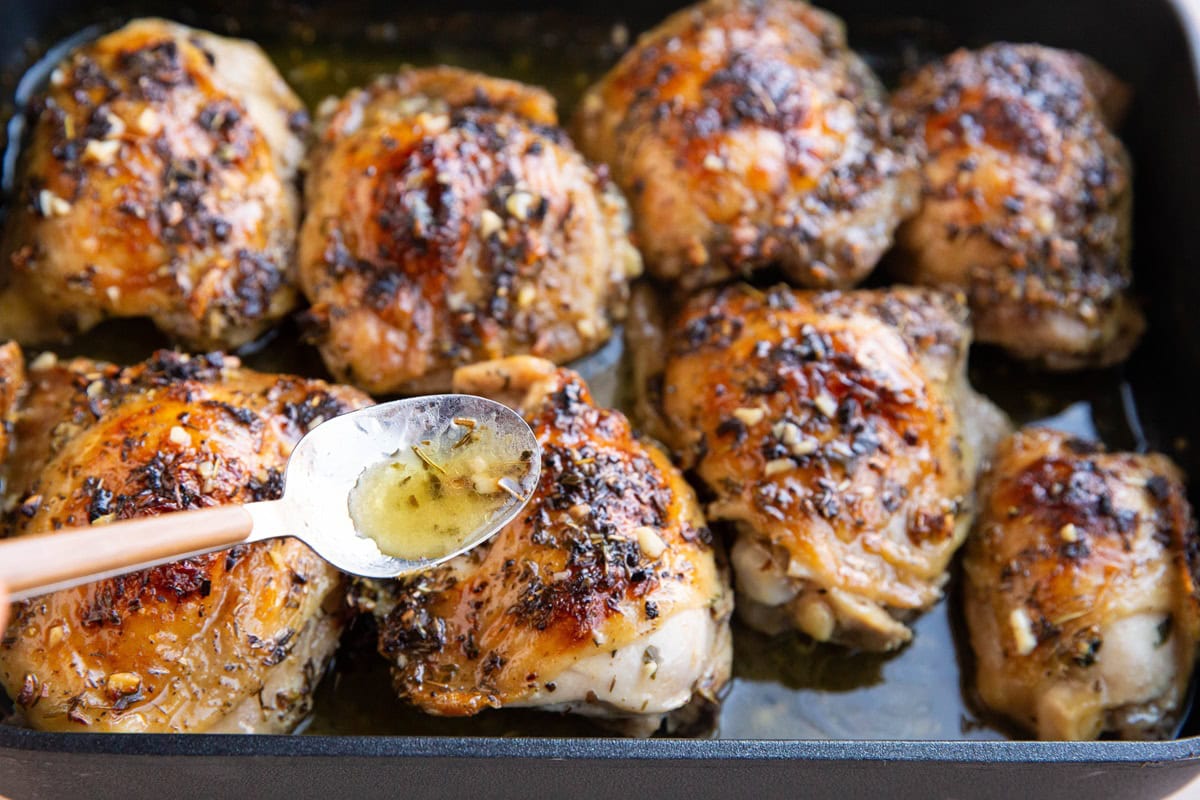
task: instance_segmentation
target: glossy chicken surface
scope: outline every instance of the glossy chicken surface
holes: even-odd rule
[[[730,591],[694,493],[661,450],[636,439],[622,414],[593,406],[587,387],[576,374],[531,357],[516,357],[462,368],[455,373],[454,390],[487,395],[522,411],[533,428],[544,452],[541,482],[527,508],[489,543],[441,568],[395,584],[376,610],[381,617],[380,650],[393,665],[394,682],[401,696],[430,714],[460,716],[500,707],[533,707],[617,719],[625,732],[647,734],[656,730],[666,714],[713,702],[731,672]]]
[[[221,37],[161,20],[138,20],[75,51],[52,72],[46,92],[30,109],[31,127],[18,178],[18,190],[0,251],[0,335],[31,343],[61,342],[111,317],[149,317],[168,334],[194,349],[233,348],[252,340],[295,305],[292,261],[298,220],[297,165],[304,151],[300,134],[308,123],[303,107],[256,44]]]
[[[812,287],[847,287],[863,279],[890,245],[895,226],[914,209],[918,193],[917,166],[892,126],[880,84],[865,63],[847,46],[843,23],[828,13],[795,0],[709,0],[679,12],[642,37],[609,74],[583,96],[577,124],[579,142],[586,155],[609,165],[633,207],[638,242],[652,274],[691,289],[778,263],[793,282]]]
[[[557,124],[554,101],[544,90],[457,69],[444,67],[400,72],[324,105],[318,124],[319,137],[306,190],[308,209],[301,236],[300,273],[303,289],[313,304],[307,320],[328,367],[337,377],[374,393],[446,390],[456,366],[506,355],[531,354],[561,363],[589,352],[610,338],[613,322],[623,316],[627,280],[641,272],[640,256],[627,237],[628,209],[616,188],[577,153]]]
[[[20,719],[41,730],[152,732],[283,732],[311,708],[311,693],[335,647],[345,612],[341,575],[296,539],[277,539],[194,558],[16,604],[10,626],[0,642],[0,685],[14,701]],[[321,420],[370,402],[357,391],[293,377],[262,374],[243,369],[231,357],[191,357],[162,351],[147,362],[123,369],[82,359],[61,363],[44,356],[34,361],[15,428],[16,447],[11,462],[6,534],[19,536],[69,527],[280,496],[286,459],[298,439]]]
[[[12,429],[15,425],[19,398],[23,391],[25,382],[23,357],[19,347],[13,342],[0,343],[0,511],[3,510],[4,475],[3,468],[8,456],[11,439]]]
[[[1058,370],[1114,364],[1128,356],[1145,325],[1141,313],[1129,296],[1132,180],[1128,153],[1110,129],[1125,102],[1124,88],[1100,66],[1078,54],[1032,45],[996,44],[978,51],[959,51],[917,73],[894,97],[894,104],[923,135],[927,153],[923,169],[923,202],[920,212],[899,231],[900,274],[908,281],[965,291],[971,305],[976,338]]]
[[[1196,557],[1200,544],[1179,469],[1166,456],[1104,452],[1098,445],[1047,429],[1027,429],[1005,440],[981,486],[981,517],[965,553],[966,615],[976,662],[977,691],[984,704],[1044,739],[1093,739],[1105,732],[1132,739],[1170,737],[1184,710],[1200,632]]]
[[[1008,425],[1000,412],[970,388],[963,371],[970,338],[965,307],[951,295],[921,289],[815,293],[778,287],[765,292],[737,285],[699,294],[687,304],[669,331],[661,400],[677,451],[716,498],[707,508],[709,520],[733,522],[737,537],[731,556],[738,585],[738,610],[750,625],[772,633],[794,627],[817,639],[878,651],[894,649],[912,638],[905,621],[940,600],[950,559],[963,540],[971,518],[973,484],[978,464]]]

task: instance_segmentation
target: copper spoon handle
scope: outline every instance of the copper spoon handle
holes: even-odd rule
[[[170,514],[21,537],[0,541],[0,581],[8,586],[13,600],[20,600],[57,590],[228,547],[247,540],[254,527],[254,519],[245,506],[233,505]]]

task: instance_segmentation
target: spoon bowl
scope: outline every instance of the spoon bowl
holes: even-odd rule
[[[246,507],[255,518],[255,531],[277,529],[279,524],[268,524],[271,515],[284,514],[285,527],[339,570],[366,578],[387,578],[425,569],[461,554],[491,537],[518,514],[534,491],[540,475],[539,445],[532,431],[520,415],[500,403],[472,395],[438,395],[405,399],[371,406],[325,421],[304,437],[293,452],[286,468],[283,499],[271,503],[251,504]],[[455,419],[472,419],[480,428],[490,428],[514,461],[526,452],[529,467],[516,481],[516,491],[479,527],[462,540],[461,545],[436,558],[406,559],[385,554],[374,540],[358,532],[347,501],[364,470],[415,444],[425,441],[437,444],[460,439],[462,432]]]

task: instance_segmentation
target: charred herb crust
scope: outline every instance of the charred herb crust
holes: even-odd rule
[[[945,237],[953,241],[983,240],[1005,251],[999,259],[970,272],[968,292],[972,306],[987,307],[1006,300],[1052,308],[1088,319],[1098,308],[1110,307],[1132,282],[1121,215],[1126,214],[1131,182],[1130,165],[1123,147],[1107,126],[1099,100],[1092,95],[1082,71],[1070,54],[1036,46],[997,44],[973,52],[960,51],[921,72],[897,96],[896,103],[914,126],[922,126],[932,164],[953,156],[960,148],[992,149],[1013,159],[1001,168],[1014,177],[1002,204],[1004,214],[988,214],[968,225],[948,224]],[[980,158],[972,154],[960,159],[940,183],[926,170],[924,192],[931,200],[979,204],[984,190],[998,179],[989,173],[977,178]],[[1049,187],[1053,195],[1051,224],[1029,217],[1027,191],[1036,204]]]
[[[636,531],[643,527],[666,532],[677,526],[680,539],[706,549],[712,540],[707,529],[695,529],[685,520],[677,520],[676,498],[658,467],[634,440],[627,420],[617,412],[595,408],[579,379],[563,380],[529,419],[543,447],[542,478],[529,507],[490,545],[524,557],[499,560],[484,554],[472,557],[485,566],[464,578],[448,568],[401,581],[389,590],[394,604],[381,623],[380,652],[392,662],[396,685],[401,694],[421,704],[448,692],[464,692],[486,705],[498,705],[505,686],[511,687],[512,676],[504,677],[505,653],[480,646],[485,634],[494,641],[496,631],[479,627],[494,593],[512,601],[507,607],[495,609],[497,624],[560,637],[566,647],[592,640],[608,618],[632,603],[651,620],[659,616],[658,604],[648,599],[663,582],[686,579],[657,553],[650,555],[642,550]],[[520,536],[521,543],[505,543],[505,536]],[[523,676],[531,686],[538,678]]]
[[[90,474],[87,463],[71,469],[71,482],[78,487],[73,494],[68,491],[48,525],[55,528],[162,514],[240,501],[277,499],[282,493],[284,463],[251,465],[233,451],[221,452],[222,429],[260,438],[272,418],[284,423],[279,430],[294,441],[304,434],[317,413],[333,416],[350,410],[350,403],[329,393],[319,382],[282,378],[274,385],[264,383],[260,395],[245,397],[245,405],[209,398],[209,389],[239,378],[237,361],[218,353],[196,356],[161,350],[142,364],[127,368],[98,365],[94,369],[70,372],[73,388],[46,460],[68,447],[72,438],[95,425],[110,425],[112,439],[102,445],[120,454],[123,470]],[[101,582],[81,620],[85,625],[119,625],[122,618],[148,602],[180,601],[207,595],[213,583],[232,570],[247,550],[236,549],[185,560]],[[45,526],[48,510],[38,485],[34,484],[4,521],[12,533]],[[199,443],[182,445],[172,440],[173,430],[196,431]],[[182,402],[193,408],[174,416],[163,415],[160,404]],[[280,402],[280,393],[297,399]]]

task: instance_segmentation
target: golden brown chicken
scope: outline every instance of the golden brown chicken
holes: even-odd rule
[[[18,402],[24,387],[24,362],[19,346],[12,342],[0,343],[0,512],[4,511],[5,480],[3,468],[7,458],[10,446],[12,429],[15,424]]]
[[[441,568],[393,585],[390,598],[376,609],[381,619],[380,650],[391,663],[398,693],[428,713],[453,716],[474,714],[491,707],[536,707],[620,720],[626,732],[648,734],[657,729],[664,716],[693,703],[712,703],[731,673],[730,592],[694,493],[664,454],[648,443],[638,442],[621,413],[594,407],[585,385],[577,374],[532,357],[516,357],[463,368],[455,372],[454,389],[491,396],[523,411],[543,449],[542,477],[535,495],[521,515],[487,544]]]
[[[30,109],[31,128],[19,178],[19,192],[0,251],[0,334],[26,342],[61,342],[109,317],[149,317],[167,333],[195,349],[233,348],[252,340],[295,305],[292,262],[298,218],[297,165],[304,151],[300,133],[307,124],[303,107],[258,47],[158,19],[138,20],[77,50],[53,72],[46,92]]]
[[[19,716],[35,728],[51,730],[176,732],[286,731],[310,709],[311,693],[336,645],[343,618],[344,596],[339,573],[294,539],[278,539],[190,559],[16,604],[8,633],[0,643],[0,686],[14,699]],[[144,364],[122,369],[81,359],[61,364],[39,357],[28,373],[28,392],[18,417],[10,489],[18,501],[7,522],[8,534],[16,536],[114,520],[279,496],[286,459],[298,439],[319,421],[370,402],[358,392],[316,381],[250,372],[227,356],[190,357],[163,351]]]
[[[641,38],[606,77],[584,95],[577,122],[581,147],[589,157],[607,163],[632,204],[638,241],[652,274],[694,288],[776,263],[798,284],[816,287],[845,287],[862,280],[890,245],[895,227],[915,206],[919,187],[915,162],[893,129],[880,85],[865,63],[848,48],[840,19],[797,0],[709,0],[675,14]]]
[[[391,75],[324,107],[318,122],[319,139],[306,189],[308,209],[300,238],[300,278],[313,307],[309,315],[315,339],[330,370],[340,378],[375,393],[446,390],[456,366],[511,354],[532,354],[561,363],[589,352],[610,338],[612,323],[623,315],[628,278],[641,272],[640,256],[627,238],[628,208],[612,183],[586,163],[558,128],[553,99],[540,89],[442,66]]]
[[[1124,360],[1137,342],[1145,321],[1128,295],[1132,184],[1128,154],[1110,129],[1124,97],[1122,86],[1100,66],[1080,55],[1039,46],[999,44],[976,51],[959,51],[917,73],[893,99],[898,110],[910,116],[928,151],[923,170],[923,204],[919,213],[898,231],[900,274],[908,281],[966,291],[971,307],[976,338],[1058,370],[1111,364]]]
[[[983,703],[1045,739],[1091,739],[1108,732],[1127,739],[1170,737],[1183,712],[1200,636],[1200,607],[1196,586],[1200,542],[1178,468],[1165,456],[1105,452],[1098,445],[1047,429],[1027,429],[1004,441],[981,485],[981,510],[977,529],[965,550],[966,616],[976,663],[977,690]]]
[[[968,386],[964,368],[970,338],[966,308],[951,295],[921,289],[816,293],[778,287],[765,292],[737,285],[699,294],[684,308],[670,331],[661,399],[677,450],[716,498],[707,508],[708,519],[734,522],[737,537],[731,556],[738,587],[738,609],[748,624],[771,633],[795,627],[817,640],[838,642],[869,650],[890,650],[912,638],[905,621],[941,598],[948,563],[965,536],[971,518],[973,486],[977,465],[1008,424],[1001,413]]]

